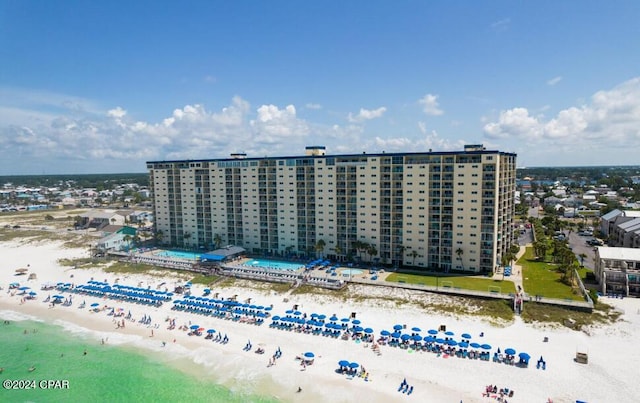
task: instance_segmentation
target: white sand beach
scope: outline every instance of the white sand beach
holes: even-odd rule
[[[295,305],[305,314],[317,313],[344,318],[354,313],[362,326],[373,328],[376,340],[383,329],[392,331],[395,324],[406,325],[406,331],[417,326],[424,337],[428,330],[444,326],[455,334],[454,339],[459,340],[462,333],[470,333],[472,342],[491,344],[493,350],[511,348],[531,355],[530,367],[525,368],[489,361],[444,356],[429,352],[380,346],[378,355],[370,344],[269,328],[270,319],[260,326],[171,310],[174,304],[167,302],[158,308],[64,292],[63,296],[73,298],[72,306],[51,306],[43,300],[58,291],[40,291],[41,284],[64,282],[85,284],[92,279],[133,286],[172,288],[186,280],[168,276],[130,275],[117,276],[99,271],[62,267],[57,262],[59,258],[86,256],[87,250],[66,249],[56,242],[30,244],[13,241],[0,244],[0,287],[0,316],[6,319],[29,317],[64,326],[68,331],[85,333],[111,344],[125,344],[161,358],[185,371],[207,377],[234,390],[242,390],[293,402],[413,401],[418,402],[480,402],[497,401],[496,394],[482,396],[487,384],[515,391],[509,402],[611,402],[635,402],[640,389],[637,385],[635,366],[640,360],[640,349],[635,345],[640,335],[640,299],[603,299],[624,312],[621,321],[613,325],[588,328],[584,331],[529,325],[516,318],[513,323],[496,326],[476,317],[455,317],[431,312],[421,307],[428,303],[451,304],[460,303],[454,298],[406,290],[377,287],[350,286],[353,298],[342,299],[315,295],[291,295],[240,287],[211,290],[226,298],[236,295],[239,302],[250,298],[253,305],[273,306],[271,315],[283,315]],[[227,344],[217,343],[178,329],[168,330],[167,318],[175,319],[177,327],[196,324],[206,329],[212,328],[230,337]],[[125,328],[119,328],[107,309],[93,313],[89,308],[93,302],[130,311],[135,321],[127,321]],[[369,376],[352,378],[336,372],[340,360],[356,362],[365,367]],[[20,291],[9,289],[9,283],[17,282],[37,292],[36,299],[24,301]],[[296,358],[306,352],[314,352],[314,364],[303,367]],[[577,350],[588,353],[588,365],[574,362]],[[403,379],[414,388],[412,395],[397,391]],[[283,353],[274,366],[267,365],[278,346]],[[541,355],[546,362],[546,370],[536,369],[536,362]],[[201,296],[205,287],[194,285],[192,295]],[[150,325],[138,323],[145,314],[153,319]],[[26,275],[16,275],[15,269],[23,267],[30,269]],[[253,348],[248,352],[242,350],[250,339]],[[35,273],[38,279],[28,280],[28,273]],[[253,352],[259,347],[265,350],[264,355]],[[84,299],[86,307],[80,310],[79,305]]]

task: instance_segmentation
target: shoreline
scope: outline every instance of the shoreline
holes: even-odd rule
[[[472,341],[480,341],[479,334],[484,333],[483,340],[503,349],[509,347],[528,352],[533,363],[527,368],[453,357],[444,359],[433,353],[381,346],[379,356],[366,344],[269,328],[270,318],[259,326],[171,310],[172,303],[168,302],[157,308],[65,293],[74,299],[73,306],[49,308],[43,301],[47,294],[38,288],[44,282],[72,281],[83,285],[91,278],[114,280],[120,277],[120,284],[155,286],[162,281],[171,284],[176,278],[167,275],[163,280],[142,275],[113,275],[94,269],[72,269],[61,267],[55,262],[61,257],[76,257],[87,251],[62,249],[56,244],[25,245],[16,242],[0,244],[0,253],[7,258],[0,272],[0,285],[4,287],[19,278],[38,293],[37,299],[20,304],[20,297],[0,290],[0,311],[12,311],[63,326],[64,331],[88,335],[98,341],[108,337],[108,342],[143,353],[193,376],[210,380],[232,390],[290,402],[303,401],[308,402],[368,400],[374,402],[392,401],[402,398],[417,401],[448,402],[455,401],[474,402],[497,401],[481,395],[488,384],[515,390],[514,397],[507,400],[516,402],[545,401],[550,398],[555,402],[582,400],[603,402],[605,397],[618,401],[633,401],[635,395],[625,362],[640,359],[633,340],[640,334],[640,301],[625,299],[610,302],[625,309],[624,321],[614,325],[589,329],[591,335],[562,328],[546,328],[524,324],[518,319],[504,327],[495,327],[477,318],[448,316],[426,311],[415,306],[397,306],[393,299],[456,303],[454,298],[401,290],[387,290],[383,293],[364,287],[353,287],[354,292],[372,293],[377,299],[345,300],[319,295],[291,295],[253,289],[227,288],[218,291],[228,297],[238,293],[238,301],[250,298],[257,304],[273,305],[272,315],[283,314],[294,305],[307,314],[315,312],[342,317],[355,313],[365,327],[373,327],[376,339],[382,329],[390,329],[397,323],[420,327],[424,331],[444,325],[458,335],[465,332],[472,334]],[[84,298],[88,305],[95,302],[130,310],[136,322],[126,323],[125,329],[118,329],[106,312],[93,313],[77,307]],[[167,329],[166,318],[176,318],[176,326],[195,324],[228,334],[230,341],[225,346],[200,336],[187,336],[187,332]],[[336,372],[340,360],[356,361],[371,374],[366,382],[363,378],[350,379]],[[29,281],[14,274],[14,269],[29,264],[38,279]],[[295,357],[307,351],[315,352],[314,364],[302,369]],[[573,360],[577,348],[585,348],[591,357],[588,365],[575,364]],[[403,378],[415,389],[410,396],[396,391]],[[242,351],[248,341],[266,351],[263,355]],[[279,346],[284,353],[274,366],[268,367],[268,361]],[[535,369],[535,362],[541,354],[547,362],[547,370]],[[151,315],[154,325],[148,327],[137,322],[144,315]],[[202,296],[203,287],[195,285],[192,295]],[[544,344],[543,337],[549,337],[550,342]]]

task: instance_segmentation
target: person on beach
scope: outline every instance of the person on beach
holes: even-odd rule
[[[298,387],[297,393],[300,393],[302,391],[301,387]]]

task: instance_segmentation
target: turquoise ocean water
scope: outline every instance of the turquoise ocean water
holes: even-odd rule
[[[271,403],[276,401],[272,398],[237,394],[224,387],[217,385],[210,379],[202,379],[192,374],[188,374],[125,346],[111,346],[81,335],[72,334],[61,327],[34,321],[12,321],[7,325],[0,322],[0,367],[4,369],[0,375],[2,381],[19,379],[42,380],[67,380],[70,388],[55,390],[51,389],[13,390],[0,389],[0,402],[239,402]],[[37,368],[32,372],[28,372],[31,366]]]

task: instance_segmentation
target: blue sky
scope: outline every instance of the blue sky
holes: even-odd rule
[[[58,1],[3,0],[0,6],[0,174],[143,172],[147,160],[214,158],[226,157],[232,152],[245,152],[250,156],[302,155],[305,145],[325,145],[329,154],[344,153],[461,150],[464,144],[484,143],[487,148],[518,153],[518,166],[556,166],[640,164],[640,2],[636,1],[485,1],[184,1]]]

